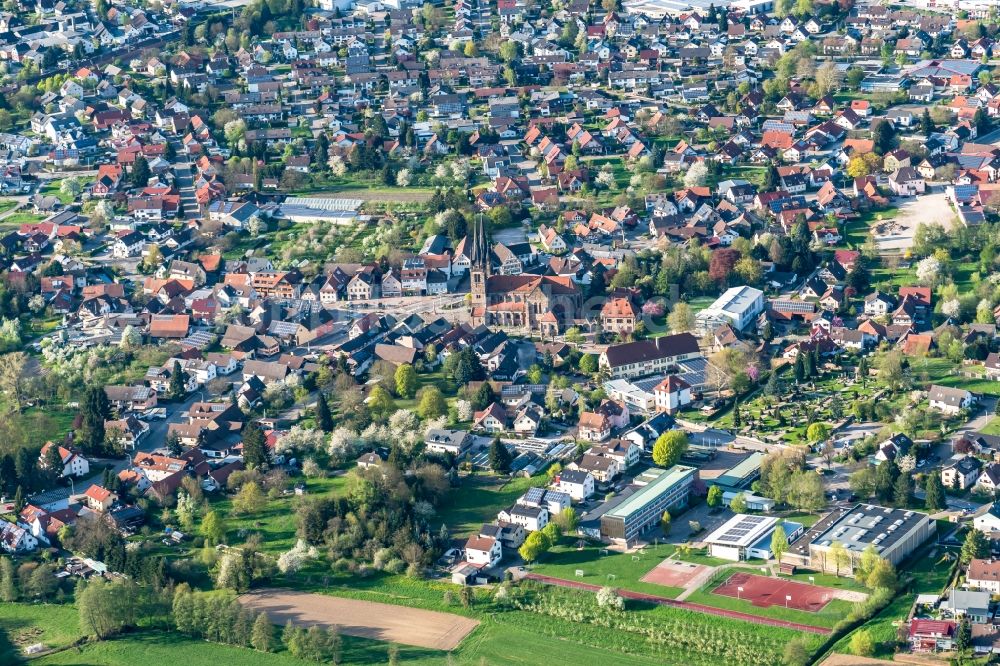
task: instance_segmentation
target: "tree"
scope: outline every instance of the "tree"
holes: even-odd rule
[[[598,361],[596,355],[587,353],[580,358],[579,365],[579,369],[581,373],[589,375],[595,374],[598,369]]]
[[[876,152],[883,155],[893,150],[896,146],[897,142],[895,130],[893,123],[887,120],[881,120],[875,127],[872,133]]]
[[[821,422],[815,422],[808,426],[806,434],[808,440],[812,443],[818,443],[827,440],[830,436],[831,429],[828,424]]]
[[[20,412],[22,405],[22,389],[26,376],[25,370],[28,358],[24,352],[17,351],[0,356],[0,389],[8,396],[11,406],[15,411]]]
[[[60,192],[68,196],[74,201],[79,197],[82,192],[82,186],[78,178],[71,177],[63,180],[60,186]]]
[[[503,444],[498,436],[492,441],[489,451],[489,460],[491,469],[498,474],[505,474],[509,473],[512,460],[511,455],[505,444]]]
[[[558,514],[553,519],[563,533],[570,534],[575,533],[578,527],[579,519],[575,509],[571,507],[566,507]]]
[[[405,363],[399,365],[396,369],[394,377],[395,381],[396,393],[400,398],[407,399],[412,398],[416,390],[418,382],[415,371],[412,365]]]
[[[895,590],[897,583],[897,575],[894,566],[887,559],[879,557],[866,578],[866,586],[874,590],[884,589],[887,590]]]
[[[706,502],[709,507],[715,508],[721,505],[723,501],[723,492],[720,486],[714,485],[709,488]]]
[[[793,474],[787,493],[787,500],[789,504],[796,508],[806,511],[816,511],[822,508],[824,504],[824,492],[821,478],[815,473],[808,471],[798,471]]]
[[[681,430],[670,430],[659,437],[656,441],[653,448],[652,457],[655,465],[666,468],[675,465],[686,451],[688,447],[688,441],[687,434]]]
[[[140,188],[146,187],[151,176],[151,172],[146,158],[140,153],[136,157],[133,164],[131,174],[131,180],[133,187]]]
[[[243,460],[248,469],[254,469],[268,466],[270,463],[270,452],[266,444],[264,433],[256,424],[251,421],[247,421],[242,430],[243,448]]]
[[[103,448],[105,440],[105,421],[110,417],[110,406],[103,386],[95,386],[87,389],[82,410],[81,426],[78,432],[79,436],[78,440],[85,451],[99,451]]]
[[[891,500],[893,495],[896,479],[898,478],[899,472],[897,465],[892,461],[884,461],[875,468],[875,486],[874,491],[879,500],[883,502],[887,502]]]
[[[266,498],[259,485],[255,482],[252,481],[244,483],[239,492],[233,500],[232,504],[233,512],[238,515],[244,515],[257,513],[266,506]]]
[[[329,406],[324,393],[320,391],[317,399],[316,410],[316,422],[319,429],[326,433],[332,432],[334,425]]]
[[[893,497],[895,505],[900,508],[906,508],[913,502],[913,489],[912,478],[908,472],[901,472],[894,485]]]
[[[925,483],[925,508],[930,511],[940,511],[946,507],[945,493],[942,481],[939,474],[933,473],[927,476]]]
[[[261,652],[269,652],[272,650],[274,634],[274,628],[266,612],[259,613],[254,622],[251,637],[251,644],[253,648]]]
[[[974,528],[967,533],[960,554],[960,561],[963,565],[967,565],[974,559],[981,559],[989,556],[990,550],[989,544],[982,531]]]
[[[416,410],[418,415],[422,418],[426,420],[432,419],[447,414],[448,411],[447,404],[443,395],[439,388],[435,386],[427,386],[418,391],[418,404]]]
[[[930,115],[929,110],[925,105],[921,118],[921,132],[928,136],[936,130],[935,126]]]
[[[810,655],[808,647],[803,639],[795,639],[786,643],[783,653],[783,663],[787,666],[806,666],[810,661]]]
[[[395,408],[395,404],[391,396],[387,390],[378,384],[371,391],[367,402],[369,410],[373,415],[384,416],[388,416]]]
[[[547,534],[543,530],[538,530],[530,533],[518,550],[521,557],[527,562],[533,562],[538,559],[541,555],[548,551],[552,544]]]
[[[824,96],[840,88],[840,75],[839,70],[833,61],[828,61],[817,69],[815,79],[818,92],[820,96]]]
[[[695,325],[695,315],[689,304],[682,302],[677,302],[667,318],[668,325],[673,333],[680,333],[692,330]]]
[[[683,181],[686,188],[705,186],[708,174],[708,168],[703,161],[697,161],[689,167],[688,171],[685,173]]]
[[[968,616],[963,616],[956,631],[954,646],[959,653],[964,653],[971,647],[971,625]]]
[[[881,558],[873,544],[868,544],[862,553],[854,569],[855,579],[863,585],[867,585],[868,578],[878,562]]]
[[[829,557],[833,562],[835,567],[836,575],[840,575],[841,569],[845,566],[849,566],[850,561],[850,557],[844,545],[838,541],[834,541],[829,549]]]
[[[186,387],[186,374],[182,368],[179,361],[175,360],[171,372],[169,387],[169,395],[171,399],[176,400],[182,399],[187,392]]]
[[[226,528],[223,519],[216,510],[211,510],[206,513],[201,522],[200,531],[205,540],[205,545],[210,546],[214,546],[225,542]]]
[[[670,529],[672,520],[672,517],[669,511],[664,511],[661,516],[660,525],[662,531],[665,536],[669,534]]]
[[[871,657],[875,651],[874,643],[868,630],[858,629],[852,636],[850,642],[850,649],[853,655],[864,657]]]
[[[741,492],[735,495],[730,502],[730,508],[734,513],[739,514],[745,513],[747,510],[747,503],[745,494]]]
[[[55,480],[61,477],[64,470],[64,466],[61,454],[60,454],[58,445],[54,443],[50,443],[43,457],[42,466],[51,480]]]
[[[770,548],[775,560],[780,562],[783,554],[787,552],[788,546],[787,536],[782,524],[779,522],[775,527],[772,533]]]

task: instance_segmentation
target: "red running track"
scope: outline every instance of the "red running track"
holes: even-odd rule
[[[745,621],[764,625],[790,629],[822,635],[828,635],[832,633],[830,629],[754,615],[720,608],[621,589],[616,589],[617,593],[624,598],[678,608],[701,613]],[[602,588],[596,585],[546,576],[538,574],[530,573],[524,577],[545,584],[595,592]]]

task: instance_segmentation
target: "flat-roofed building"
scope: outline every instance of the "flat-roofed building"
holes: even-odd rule
[[[852,507],[838,509],[826,515],[793,543],[782,559],[784,563],[842,575],[851,575],[864,550],[871,544],[880,556],[896,566],[935,533],[935,524],[926,513],[866,504],[858,504]],[[847,562],[838,562],[831,554],[834,544],[840,544],[848,555]]]
[[[724,490],[743,490],[750,487],[760,476],[761,470],[761,464],[765,456],[763,452],[753,452],[723,474],[714,479],[710,484],[722,486]]]
[[[697,478],[697,469],[688,466],[676,465],[666,470],[653,468],[636,477],[635,481],[642,485],[618,504],[601,515],[600,522],[600,533],[602,537],[616,541],[630,542],[659,523],[664,511],[677,509],[687,506],[691,488]]]
[[[747,286],[729,288],[711,305],[697,314],[696,319],[696,329],[703,334],[713,331],[722,325],[728,324],[738,331],[743,331],[756,321],[757,317],[764,309],[764,298],[761,290]]]
[[[780,520],[774,517],[742,514],[737,514],[709,535],[705,540],[711,556],[732,561],[739,561],[753,558],[769,560],[773,555],[771,548],[774,530],[781,523],[787,540],[793,540],[801,534],[804,528],[800,523]]]

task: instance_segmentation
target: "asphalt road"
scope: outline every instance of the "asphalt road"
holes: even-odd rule
[[[31,496],[28,500],[34,504],[43,506],[67,501],[72,492],[81,493],[90,485],[101,481],[104,466],[111,464],[116,474],[130,465],[131,457],[140,452],[150,452],[162,446],[165,440],[168,424],[183,422],[189,409],[196,401],[203,400],[205,395],[204,391],[199,391],[190,395],[184,402],[161,404],[166,410],[166,418],[149,422],[150,430],[140,441],[134,451],[130,452],[130,456],[123,459],[96,459],[91,461],[92,468],[100,467],[101,471],[82,479],[74,479],[70,486],[53,488]]]

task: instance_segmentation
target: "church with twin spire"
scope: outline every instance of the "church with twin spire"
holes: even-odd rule
[[[470,251],[471,307],[472,324],[501,329],[512,334],[553,336],[562,332],[581,316],[582,294],[578,286],[570,277],[532,274],[504,275],[493,274],[490,245],[481,217],[473,228]]]

